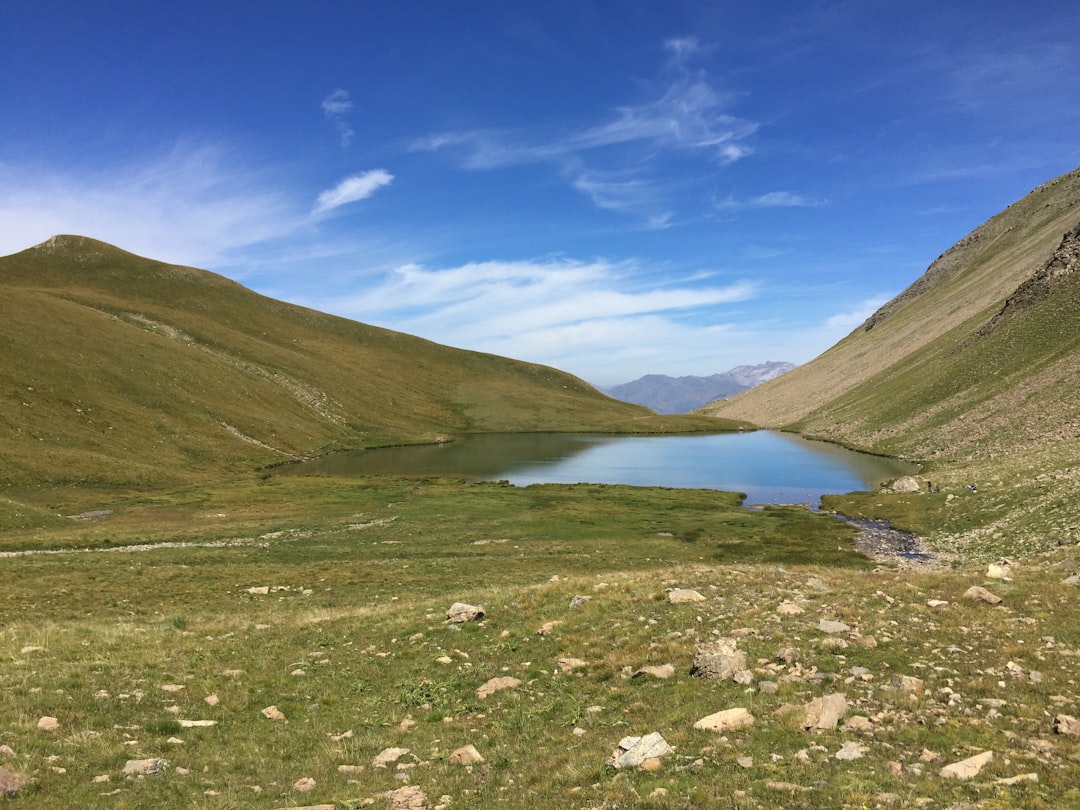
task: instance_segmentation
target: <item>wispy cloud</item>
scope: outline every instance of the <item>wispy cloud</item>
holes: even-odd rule
[[[168,152],[120,166],[113,165],[95,171],[61,171],[52,167],[0,165],[0,254],[24,249],[57,233],[77,233],[110,242],[132,252],[171,262],[211,267],[227,262],[229,255],[248,246],[296,235],[306,227],[307,214],[256,169],[246,166],[231,149],[220,146],[182,143]]]
[[[342,148],[346,148],[350,146],[355,133],[345,116],[352,110],[353,105],[348,91],[339,88],[334,90],[322,100],[321,106],[325,116],[334,126],[338,134]]]
[[[666,157],[704,158],[715,167],[731,164],[752,154],[751,139],[759,125],[728,113],[734,99],[719,90],[703,70],[690,68],[691,58],[703,48],[694,37],[666,39],[663,46],[670,55],[669,64],[652,84],[652,91],[639,103],[617,106],[598,121],[568,132],[550,133],[525,133],[502,129],[476,129],[436,133],[413,140],[410,148],[415,151],[447,151],[457,155],[464,169],[489,170],[534,164],[551,163],[577,190],[587,195],[598,207],[636,215],[653,224],[667,222],[671,217],[663,191],[669,185],[659,181],[673,169]],[[700,166],[690,171],[695,177],[701,174]]]
[[[714,199],[714,206],[719,209],[726,210],[780,208],[785,207],[821,207],[828,203],[823,199],[807,196],[789,191],[773,191],[749,198],[740,200],[731,195],[722,199]]]
[[[860,325],[892,297],[880,295],[859,302],[856,306],[848,311],[834,314],[826,320],[824,325],[825,329],[831,333],[835,333],[838,340]]]
[[[713,339],[723,329],[717,325],[724,308],[755,297],[759,288],[746,280],[711,286],[692,278],[667,286],[640,284],[640,268],[632,263],[549,259],[534,261],[488,261],[443,268],[429,268],[414,264],[397,267],[381,284],[359,295],[312,302],[316,306],[367,322],[385,325],[447,344],[565,367],[592,380],[602,380],[611,373],[602,369],[615,355],[628,356],[638,353],[656,357],[656,364],[671,363],[671,358],[717,351]],[[698,334],[698,343],[687,342],[691,334]]]
[[[321,216],[338,207],[369,197],[380,188],[393,182],[394,176],[384,169],[376,169],[347,177],[332,188],[319,193],[313,213],[316,216]]]

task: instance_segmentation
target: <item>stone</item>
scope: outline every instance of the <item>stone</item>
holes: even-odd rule
[[[828,620],[823,619],[818,622],[817,629],[822,632],[828,634],[850,633],[851,627],[845,623],[840,621]]]
[[[742,768],[747,769],[753,767],[753,758],[750,756],[741,756],[736,758],[736,763]]]
[[[247,592],[250,594],[255,595],[265,595],[269,594],[270,590],[269,586],[255,586],[247,588]]]
[[[890,488],[893,493],[905,493],[922,492],[922,486],[913,478],[909,476],[905,476],[900,478],[893,482]]]
[[[449,757],[449,763],[456,765],[465,765],[480,764],[485,761],[483,757],[473,745],[469,744],[453,751]]]
[[[5,767],[0,767],[0,797],[15,797],[29,782],[29,778],[22,774],[16,772]]]
[[[219,702],[219,697],[215,694],[210,694],[205,697],[204,700],[208,705],[212,707],[217,706]]]
[[[577,669],[578,669],[588,666],[588,662],[584,660],[575,658],[560,658],[557,662],[559,670],[564,673],[570,673]]]
[[[352,764],[342,764],[337,766],[337,771],[342,774],[347,775],[353,775],[361,773],[365,770],[365,766]]]
[[[692,589],[675,588],[667,592],[667,599],[670,604],[680,604],[705,601],[705,597],[697,591]]]
[[[307,777],[303,777],[294,782],[292,786],[293,790],[300,792],[309,792],[315,788],[316,782],[313,778]]]
[[[184,684],[178,684],[168,683],[160,686],[160,690],[170,693],[176,693],[182,691],[186,688]]]
[[[674,752],[673,748],[667,743],[659,732],[653,732],[642,737],[627,737],[622,739],[608,761],[614,768],[639,768],[646,760],[659,759]]]
[[[693,724],[696,729],[721,733],[751,725],[756,721],[754,717],[747,709],[739,707],[720,711],[702,718]]]
[[[923,680],[917,677],[905,675],[895,674],[890,678],[890,686],[895,689],[902,692],[916,694],[922,693],[924,688]]]
[[[560,620],[555,620],[546,622],[537,630],[537,634],[543,636],[548,635],[564,623]]]
[[[216,720],[200,720],[182,719],[177,722],[183,728],[195,728],[212,727],[218,724]]]
[[[815,699],[806,705],[802,728],[815,732],[835,729],[838,722],[847,711],[847,704],[846,697],[841,693],[835,693],[824,697]]]
[[[490,679],[476,690],[476,696],[481,699],[486,698],[499,691],[515,688],[521,685],[522,680],[509,676],[503,676]]]
[[[993,760],[993,751],[987,751],[943,767],[939,772],[940,778],[966,780],[976,777],[987,764]]]
[[[386,768],[391,764],[395,763],[403,756],[409,753],[409,748],[392,747],[383,750],[373,759],[372,766],[375,768]]]
[[[986,575],[988,579],[997,579],[1007,581],[1011,580],[1011,569],[1007,564],[1001,563],[989,563]]]
[[[1038,783],[1039,779],[1037,773],[1033,772],[1021,774],[1012,777],[995,779],[995,784],[1006,786],[1013,786],[1027,782]]]
[[[264,708],[261,712],[266,719],[273,721],[285,721],[286,719],[285,715],[275,706],[271,704],[271,706]]]
[[[42,731],[51,732],[58,730],[60,728],[60,724],[57,718],[50,716],[42,716],[37,723],[37,728]]]
[[[0,756],[7,757],[11,757],[15,755],[15,751],[9,746],[5,744],[0,744]]]
[[[591,596],[583,595],[575,595],[571,600],[569,606],[572,610],[580,607],[593,598]]]
[[[425,810],[427,803],[426,795],[420,787],[410,785],[380,794],[384,798],[388,799],[390,803],[390,810]]]
[[[981,586],[972,586],[963,593],[963,598],[974,601],[980,601],[990,605],[996,605],[1002,602],[1002,598],[991,592]]]
[[[871,732],[873,729],[872,721],[867,717],[863,715],[855,715],[845,721],[843,729],[850,732]]]
[[[163,773],[167,765],[165,760],[154,758],[146,758],[148,759],[130,760],[127,761],[122,771],[123,774],[137,776],[157,775]]]
[[[849,761],[862,758],[868,750],[866,746],[861,743],[853,741],[849,741],[844,743],[840,750],[833,755],[835,759],[843,761]]]
[[[691,673],[695,677],[707,680],[725,680],[733,677],[736,673],[747,669],[746,653],[737,649],[737,640],[730,638],[722,638],[716,641],[698,643],[695,647],[695,653]]]
[[[776,608],[776,613],[783,615],[798,615],[804,613],[804,609],[800,606],[794,603],[785,601]]]
[[[929,607],[934,608],[938,608],[946,606],[950,603],[946,600],[936,599],[929,599],[926,603]]]
[[[1055,733],[1063,735],[1080,736],[1080,720],[1075,717],[1064,714],[1058,714],[1053,721],[1053,728]]]
[[[486,616],[483,607],[455,601],[447,612],[447,623],[463,623],[468,621],[479,620]]]
[[[675,673],[674,665],[667,663],[662,665],[648,665],[640,668],[633,673],[631,677],[649,676],[661,679],[667,679],[673,677]]]

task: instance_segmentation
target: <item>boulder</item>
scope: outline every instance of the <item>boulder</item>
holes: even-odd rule
[[[725,680],[731,678],[737,673],[747,669],[747,661],[745,652],[737,649],[736,639],[722,638],[716,641],[698,643],[695,647],[695,653],[691,673],[695,677],[710,680]]]
[[[153,758],[148,759],[128,760],[125,765],[122,772],[126,775],[142,776],[155,775],[163,773],[167,764],[165,760]]]
[[[29,780],[26,776],[11,770],[5,767],[0,767],[0,797],[15,797],[28,784]]]
[[[993,758],[993,751],[987,751],[946,766],[939,771],[939,776],[948,779],[968,780],[978,776],[981,771]]]
[[[672,604],[680,604],[705,601],[705,597],[697,591],[692,589],[687,589],[678,588],[668,591],[667,598],[668,602]]]
[[[1004,600],[1000,597],[981,586],[972,586],[967,589],[963,595],[964,599],[975,601],[980,601],[990,605],[995,605],[999,604]]]
[[[1055,733],[1063,735],[1080,736],[1080,720],[1075,717],[1063,714],[1059,714],[1054,718],[1053,726]]]
[[[755,722],[755,718],[747,709],[739,707],[720,711],[702,718],[693,724],[696,729],[721,733],[751,725]]]
[[[894,481],[890,488],[893,493],[902,493],[921,492],[923,487],[913,478],[909,476],[905,476]]]
[[[459,765],[470,765],[483,763],[485,760],[474,746],[470,744],[457,749],[450,754],[449,763]]]
[[[486,698],[498,691],[515,688],[521,685],[522,680],[509,676],[503,676],[490,679],[476,690],[476,696],[481,699]]]
[[[469,621],[484,619],[485,613],[483,607],[455,601],[447,612],[447,623],[463,623]]]
[[[835,693],[824,697],[815,699],[806,705],[802,725],[804,729],[817,732],[835,729],[839,720],[843,717],[847,710],[847,704],[846,697],[841,693]]]
[[[675,751],[658,732],[653,732],[642,737],[627,737],[622,739],[607,763],[616,768],[640,768],[647,762],[651,760],[659,760]]]

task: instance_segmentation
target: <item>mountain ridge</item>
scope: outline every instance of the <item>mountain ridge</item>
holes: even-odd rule
[[[606,393],[620,400],[649,407],[657,413],[666,414],[686,413],[715,400],[731,396],[796,368],[794,364],[775,361],[769,361],[761,364],[737,366],[727,371],[707,376],[691,375],[676,377],[660,374],[649,374],[630,382],[601,388]]]

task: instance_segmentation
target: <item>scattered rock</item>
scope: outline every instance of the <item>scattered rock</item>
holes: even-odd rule
[[[653,732],[642,737],[626,737],[619,742],[618,746],[607,763],[616,768],[639,768],[648,760],[655,759],[659,760],[675,751],[658,732]]]
[[[26,776],[4,767],[0,767],[0,797],[14,797],[28,784],[29,780]]]
[[[861,743],[853,741],[849,741],[844,743],[840,750],[833,755],[835,759],[843,761],[848,761],[862,758],[868,750],[866,746]]]
[[[468,621],[479,620],[485,616],[485,612],[482,606],[476,606],[460,602],[454,602],[447,612],[447,623],[463,623]]]
[[[976,601],[981,601],[987,604],[994,605],[999,604],[1004,600],[981,586],[972,586],[963,593],[963,598]]]
[[[42,731],[51,732],[58,730],[60,728],[60,724],[57,718],[50,716],[42,716],[37,723],[37,728]]]
[[[846,697],[841,693],[835,693],[828,696],[815,699],[806,705],[802,728],[815,732],[835,729],[839,720],[847,712],[847,704]]]
[[[379,795],[390,800],[390,810],[424,810],[428,807],[426,795],[419,786],[405,786]]]
[[[798,615],[804,613],[804,609],[800,606],[791,602],[782,602],[776,609],[776,613],[783,615]]]
[[[873,729],[872,721],[867,717],[862,715],[855,715],[845,721],[843,729],[850,732],[871,732]]]
[[[851,627],[845,623],[840,621],[829,620],[821,619],[816,627],[820,631],[827,634],[833,634],[846,633],[851,631]]]
[[[668,591],[667,598],[668,602],[672,604],[680,604],[705,601],[705,597],[697,591],[692,589],[687,589],[678,588]]]
[[[163,773],[167,765],[165,760],[154,758],[147,758],[149,759],[128,760],[123,768],[122,773],[126,775],[140,776],[155,775]]]
[[[160,690],[170,693],[176,693],[181,691],[185,689],[185,685],[181,684],[176,684],[170,683],[168,684],[164,684],[160,686]]]
[[[1075,717],[1063,714],[1059,714],[1054,718],[1053,727],[1055,733],[1063,735],[1080,736],[1080,720]]]
[[[270,591],[269,586],[254,586],[247,589],[247,593],[254,595],[268,595]]]
[[[216,720],[198,720],[182,719],[177,722],[183,728],[193,728],[212,727],[218,724]]]
[[[741,756],[736,758],[736,763],[741,767],[745,769],[751,768],[753,765],[753,758],[750,756]]]
[[[986,575],[986,578],[1003,580],[1007,581],[1011,580],[1011,569],[1007,563],[1002,562],[1000,563],[989,563]]]
[[[394,763],[403,756],[409,753],[409,748],[392,747],[383,750],[373,759],[372,766],[375,768],[385,768],[389,765]]]
[[[498,691],[515,688],[521,685],[522,680],[509,676],[504,676],[491,679],[477,689],[476,694],[477,698],[486,698]]]
[[[755,718],[747,709],[739,707],[720,711],[702,718],[693,724],[695,729],[720,733],[754,724]]]
[[[938,608],[946,606],[949,604],[948,601],[937,599],[929,599],[926,603],[929,607],[934,608]]]
[[[294,782],[292,786],[293,790],[300,792],[308,792],[314,789],[316,785],[316,781],[312,778],[308,777],[303,777]]]
[[[673,677],[675,673],[675,669],[673,665],[669,663],[661,665],[648,665],[640,668],[633,673],[631,677],[638,677],[648,675],[660,679],[667,679]]]
[[[910,493],[922,491],[922,486],[913,478],[909,476],[905,476],[900,478],[893,482],[890,488],[895,493]]]
[[[737,641],[731,638],[722,638],[716,641],[697,643],[691,673],[695,677],[710,680],[724,680],[747,668],[746,652],[737,649]]]
[[[939,771],[939,775],[943,778],[966,780],[976,777],[981,771],[993,758],[993,751],[987,751],[946,766]]]
[[[559,670],[564,673],[570,673],[577,669],[578,669],[588,666],[588,662],[582,659],[574,658],[560,658],[557,662]]]
[[[540,636],[548,635],[564,623],[560,620],[555,620],[544,623],[537,631]]]
[[[894,674],[890,680],[890,686],[902,692],[917,694],[922,693],[924,686],[923,680],[917,677],[905,675]]]
[[[286,719],[285,715],[275,706],[271,704],[271,706],[264,708],[261,712],[266,719],[273,721],[285,721]]]
[[[573,609],[577,608],[584,604],[593,598],[591,596],[579,595],[575,595],[571,600],[569,607]]]
[[[456,765],[470,765],[483,763],[485,760],[473,745],[470,744],[454,750],[450,755],[448,763]]]

